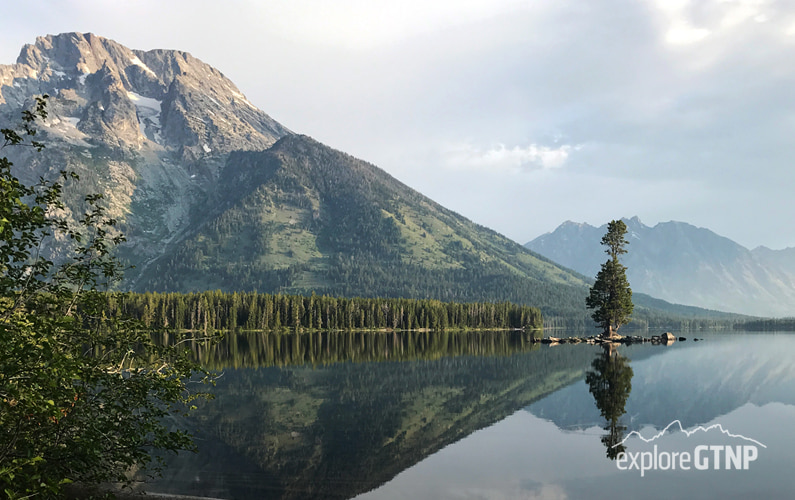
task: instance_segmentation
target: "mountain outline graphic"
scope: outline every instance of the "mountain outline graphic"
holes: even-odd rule
[[[632,431],[622,440],[618,443],[612,446],[614,448],[622,445],[634,435],[646,443],[652,442],[661,437],[675,424],[677,424],[681,432],[685,433],[688,438],[692,435],[698,432],[708,432],[714,429],[719,429],[721,433],[729,437],[742,439],[756,444],[764,448],[768,447],[757,440],[738,434],[734,434],[723,428],[721,424],[713,424],[707,427],[699,426],[694,429],[689,431],[684,429],[679,419],[677,419],[668,424],[664,429],[660,431],[652,437],[648,439],[643,437],[638,431]]]

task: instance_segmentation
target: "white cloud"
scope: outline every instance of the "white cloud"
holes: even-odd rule
[[[666,25],[664,32],[664,40],[671,45],[689,45],[703,40],[711,36],[724,35],[733,30],[752,24],[767,23],[779,17],[774,5],[768,0],[715,0],[710,2],[701,0],[651,0],[651,4],[662,16]]]
[[[564,145],[553,147],[533,144],[523,147],[519,146],[507,147],[503,144],[498,144],[486,149],[481,148],[469,143],[454,143],[446,146],[443,150],[443,158],[446,165],[453,168],[499,170],[504,171],[513,171],[551,169],[555,169],[563,167],[572,151],[579,148],[569,145]]]
[[[723,15],[720,24],[722,28],[730,28],[744,23],[748,21],[760,22],[764,22],[769,18],[765,12],[768,2],[764,0],[718,0],[718,4],[724,9]]]
[[[665,37],[666,42],[675,45],[688,45],[702,40],[710,35],[710,30],[703,28],[696,28],[684,21],[676,20],[667,31]]]
[[[263,22],[279,31],[283,37],[304,43],[308,42],[327,46],[332,45],[350,49],[365,49],[397,42],[422,34],[431,33],[450,27],[477,22],[503,13],[531,8],[534,4],[525,0],[464,0],[446,1],[404,0],[400,2],[383,2],[368,0],[341,0],[330,2],[326,0],[252,1],[248,4],[259,13]]]
[[[663,16],[667,25],[664,36],[666,42],[673,45],[688,45],[700,41],[710,35],[711,31],[703,27],[694,26],[693,22],[688,15],[692,3],[688,0],[653,0],[653,4]]]

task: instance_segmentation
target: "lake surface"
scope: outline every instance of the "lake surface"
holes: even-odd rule
[[[542,346],[515,332],[429,334],[357,333],[278,335],[254,333],[231,336],[224,344],[198,353],[205,363],[223,373],[215,389],[216,399],[203,405],[187,423],[196,431],[200,452],[172,458],[163,479],[147,487],[150,491],[227,498],[489,499],[708,498],[790,498],[795,492],[795,369],[795,334],[729,333],[683,333],[689,340],[668,346],[634,345],[611,350],[585,345]]]

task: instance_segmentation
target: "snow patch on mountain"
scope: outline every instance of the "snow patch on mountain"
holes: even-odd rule
[[[134,92],[127,91],[127,95],[133,102],[137,107],[147,108],[151,109],[156,110],[159,115],[162,105],[162,101],[157,99],[149,98],[143,96]]]
[[[132,64],[140,67],[146,72],[152,76],[156,78],[157,77],[156,73],[152,70],[145,64],[136,56],[134,56],[130,58],[130,63]]]
[[[127,91],[127,95],[136,107],[141,134],[146,137],[160,144],[162,143],[161,130],[161,118],[162,101],[152,98],[145,97],[134,92]]]

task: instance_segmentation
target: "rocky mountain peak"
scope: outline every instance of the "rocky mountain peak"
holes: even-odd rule
[[[134,50],[107,38],[88,33],[67,33],[38,37],[34,43],[23,47],[15,64],[0,65],[0,121],[4,127],[18,123],[21,110],[42,94],[49,94],[48,117],[40,129],[47,149],[38,155],[18,148],[7,152],[21,178],[32,182],[40,177],[53,178],[63,167],[79,173],[81,181],[66,193],[67,211],[80,214],[84,193],[104,193],[110,214],[121,221],[121,229],[129,239],[124,251],[132,264],[139,264],[162,252],[165,246],[180,239],[200,218],[206,207],[226,195],[219,192],[219,179],[232,151],[262,151],[291,132],[249,102],[239,89],[218,70],[181,50]]]
[[[0,65],[0,111],[11,112],[19,108],[34,95],[49,94],[52,98],[51,110],[61,122],[71,124],[94,141],[115,148],[169,150],[192,162],[213,153],[224,154],[234,150],[257,150],[266,148],[289,131],[250,103],[234,84],[219,71],[185,52],[172,50],[135,51],[114,41],[93,34],[65,33],[39,37],[34,44],[24,46],[15,65]]]
[[[588,227],[590,226],[586,223],[580,223],[569,220],[567,220],[561,224],[557,229],[570,229],[568,228],[579,229],[584,227]]]

